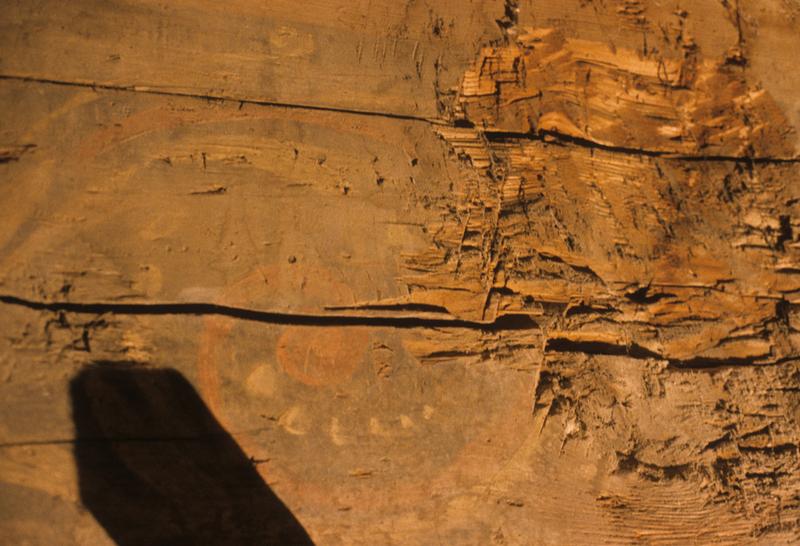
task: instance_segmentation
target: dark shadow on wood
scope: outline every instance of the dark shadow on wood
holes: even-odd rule
[[[78,469],[81,501],[120,546],[159,545],[207,545],[313,544],[299,522],[264,482],[244,452],[215,419],[188,381],[178,371],[166,369],[144,369],[132,365],[100,364],[84,370],[71,382],[71,399],[76,431],[75,455]]]

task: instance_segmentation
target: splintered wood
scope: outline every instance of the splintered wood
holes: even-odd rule
[[[720,60],[702,58],[695,44],[677,32],[670,43],[676,50],[643,57],[640,51],[609,47],[602,43],[566,38],[554,28],[525,31],[511,44],[483,49],[474,68],[465,74],[456,109],[457,119],[465,120],[489,132],[551,132],[605,146],[634,149],[647,153],[780,159],[793,156],[794,150],[786,136],[794,132],[779,108],[766,91],[748,86],[734,57]]]
[[[458,343],[436,331],[409,345],[418,358],[436,363],[444,358],[494,358],[518,367],[539,357],[533,414],[543,425],[552,414],[566,416],[564,441],[581,435],[616,453],[618,471],[661,483],[699,479],[707,502],[732,504],[750,514],[761,513],[758,531],[796,529],[799,516],[798,403],[800,339],[800,247],[800,194],[793,129],[766,91],[749,87],[734,59],[704,60],[692,44],[681,44],[681,61],[648,58],[598,43],[566,39],[554,29],[526,31],[509,44],[485,48],[465,77],[452,107],[455,125],[437,130],[455,154],[473,168],[453,183],[453,199],[441,209],[442,220],[428,228],[434,239],[429,251],[408,257],[410,302],[440,307],[455,315],[494,324],[503,319],[526,317],[538,324],[538,335],[507,330],[498,348],[497,333],[462,333]],[[663,517],[663,500],[600,495],[623,528],[634,503],[654,518]],[[619,410],[621,390],[614,383],[631,374],[642,384]],[[658,431],[640,421],[644,417],[680,424]],[[630,358],[649,362],[635,372],[619,370]],[[675,370],[711,370],[710,376],[685,375]],[[675,401],[696,399],[681,409]],[[715,531],[701,540],[721,539]],[[685,536],[698,536],[689,524]],[[750,365],[778,364],[761,370]]]
[[[131,508],[126,489],[94,486],[95,504],[86,501],[87,476],[99,470],[136,477],[172,508],[155,518],[168,529],[192,530],[198,513],[219,515],[220,545],[248,535],[248,513],[261,522],[261,507],[235,491],[273,492],[316,544],[402,545],[797,544],[800,536],[800,168],[800,7],[795,0],[474,0],[358,1],[259,2],[44,0],[12,3],[0,11],[0,332],[0,542],[37,545],[125,543],[100,520]],[[164,369],[201,410],[217,441],[188,449],[180,427],[195,422],[185,406],[157,451],[120,433],[139,423],[149,439],[148,411],[179,402],[158,387],[150,398],[141,383]],[[118,465],[81,465],[77,453],[106,445],[80,427],[76,414],[97,406],[97,424],[110,423],[136,404],[143,406],[107,439]],[[251,482],[233,490],[213,463],[216,444],[242,459]],[[136,371],[136,394],[104,393],[103,370]],[[70,396],[74,378],[101,377],[80,406]],[[208,505],[204,491],[221,485],[218,502],[232,490],[229,508]],[[194,451],[213,461],[201,471],[192,461]],[[141,532],[160,528],[151,521],[138,521]],[[154,452],[176,458],[163,468]],[[157,472],[136,465],[149,457]],[[155,532],[152,543],[175,542]]]
[[[567,42],[553,29],[527,32],[511,45],[483,49],[474,69],[468,71],[454,107],[458,127],[439,129],[441,136],[476,169],[472,175],[459,178],[453,190],[454,200],[442,212],[445,221],[429,230],[436,234],[432,250],[409,259],[411,269],[421,272],[407,279],[413,302],[437,305],[466,318],[493,321],[508,314],[536,316],[548,342],[606,345],[608,350],[631,351],[678,365],[711,365],[715,363],[772,363],[796,356],[800,345],[792,304],[800,302],[800,245],[797,241],[799,186],[788,135],[793,131],[767,93],[749,91],[736,70],[693,56],[681,66],[654,59],[642,60],[632,51],[611,52],[602,44]]]

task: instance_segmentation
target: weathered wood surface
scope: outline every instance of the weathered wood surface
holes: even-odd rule
[[[393,2],[312,0],[301,4],[287,0],[215,2],[195,0],[177,2],[133,1],[28,2],[23,0],[8,6],[0,20],[0,73],[13,76],[123,87],[150,91],[282,103],[420,117],[437,117],[437,91],[456,85],[462,69],[479,45],[501,35],[493,20],[504,10],[501,0],[454,2]]]
[[[0,16],[0,74],[7,76],[132,88],[145,91],[196,95],[367,111],[406,116],[439,117],[442,108],[437,99],[457,86],[467,65],[481,46],[500,37],[502,29],[561,27],[570,37],[602,42],[610,48],[623,47],[669,57],[675,44],[663,39],[671,27],[679,27],[682,36],[710,58],[739,57],[746,48],[748,68],[770,91],[794,124],[800,122],[800,105],[795,91],[800,78],[791,68],[798,45],[796,4],[779,0],[690,0],[680,3],[632,0],[603,3],[568,0],[502,2],[495,0],[456,2],[401,2],[313,0],[302,5],[284,0],[261,3],[243,0],[222,4],[200,0],[170,2],[116,0],[110,3],[85,0],[71,2],[14,0]]]
[[[0,83],[5,104],[15,103],[6,131],[7,142],[25,152],[19,160],[4,164],[9,180],[26,180],[25,184],[9,184],[9,198],[3,201],[3,278],[12,291],[25,285],[29,296],[61,290],[63,282],[73,301],[213,301],[219,291],[263,267],[272,269],[265,280],[273,290],[273,298],[262,302],[261,308],[277,310],[320,310],[323,305],[348,305],[360,300],[397,296],[400,253],[424,247],[424,224],[436,217],[417,203],[431,192],[443,193],[447,183],[446,148],[425,123],[285,108],[268,108],[179,97],[167,98],[142,94],[6,81]],[[337,283],[345,288],[320,292],[316,301],[300,294],[303,283]],[[39,188],[35,197],[29,192],[33,184]]]
[[[800,120],[800,77],[793,68],[800,41],[800,7],[791,2],[627,2],[315,2],[300,9],[295,3],[18,2],[0,13],[0,185],[0,295],[5,298],[0,319],[0,535],[20,544],[103,544],[111,539],[83,505],[73,454],[76,437],[69,395],[70,380],[91,365],[176,369],[183,374],[313,539],[319,544],[791,544],[800,534],[800,285],[800,190],[797,130]],[[233,315],[226,308],[270,314]]]

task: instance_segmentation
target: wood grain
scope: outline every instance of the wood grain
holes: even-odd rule
[[[75,455],[82,441],[68,396],[72,379],[90,369],[174,370],[189,383],[267,484],[317,544],[794,544],[800,531],[800,186],[797,175],[800,77],[794,67],[800,7],[783,0],[589,1],[252,2],[42,1],[9,3],[0,13],[0,469],[0,536],[21,544],[111,544],[111,538],[85,505]],[[169,453],[180,454],[182,444],[165,437]]]
[[[457,3],[424,1],[409,4],[363,0],[342,3],[326,0],[298,3],[282,0],[265,3],[242,1],[220,3],[198,0],[174,2],[81,0],[74,3],[15,1],[0,14],[0,75],[93,84],[168,93],[374,112],[400,116],[433,117],[437,116],[437,94],[455,86],[463,65],[478,45],[500,35],[493,21],[503,10],[501,1]]]

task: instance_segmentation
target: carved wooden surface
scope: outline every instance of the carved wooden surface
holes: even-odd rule
[[[800,534],[800,182],[798,174],[800,7],[795,1],[417,2],[232,2],[80,2],[13,2],[0,13],[0,177],[4,198],[0,202],[0,536],[26,544],[105,544],[119,539],[88,504],[76,454],[89,439],[75,421],[74,378],[92,369],[178,370],[269,487],[317,544],[792,544]],[[212,467],[191,479],[214,484]],[[135,474],[134,458],[132,447],[120,458]]]

